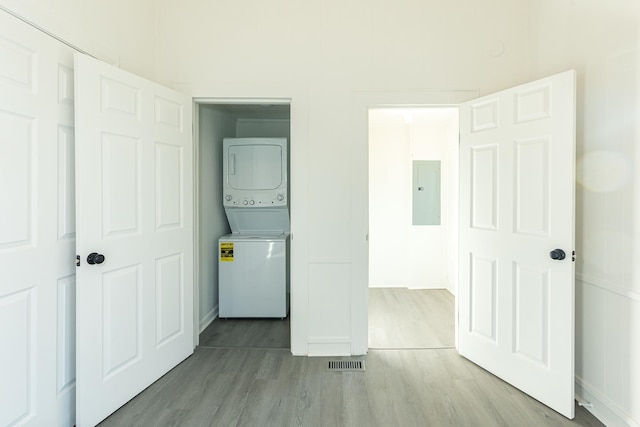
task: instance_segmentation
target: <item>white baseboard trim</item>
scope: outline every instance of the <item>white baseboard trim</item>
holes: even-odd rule
[[[440,290],[447,289],[447,288],[446,284],[437,284],[434,286],[427,286],[429,287],[421,286],[408,286],[407,289],[414,290]]]
[[[216,305],[213,309],[208,312],[205,316],[201,318],[199,326],[199,332],[202,333],[218,316],[219,311],[218,309],[218,305]]]
[[[307,344],[308,352],[308,356],[351,356],[351,342],[349,337],[309,337]]]
[[[575,387],[576,399],[579,403],[589,404],[593,406],[584,406],[587,410],[608,427],[640,427],[640,421],[632,418],[627,414],[613,402],[587,383],[583,382],[581,378],[576,377]]]

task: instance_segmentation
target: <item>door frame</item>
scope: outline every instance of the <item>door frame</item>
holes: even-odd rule
[[[351,320],[352,354],[366,354],[368,350],[368,298],[369,282],[368,278],[369,256],[368,240],[369,232],[369,206],[368,193],[369,189],[368,166],[369,158],[368,111],[373,108],[404,108],[457,107],[464,102],[477,98],[479,94],[477,90],[454,90],[448,91],[432,90],[398,91],[355,91],[351,117],[353,142],[351,149],[353,189],[351,208],[355,218],[361,219],[352,224],[350,240],[354,275],[351,290]]]
[[[429,246],[439,248],[447,253],[446,260],[444,267],[447,278],[447,286],[445,289],[452,293],[455,297],[457,290],[457,274],[450,275],[452,266],[449,263],[455,263],[455,273],[457,273],[458,267],[458,241],[457,237],[458,231],[458,223],[459,187],[455,181],[451,181],[451,176],[459,176],[459,166],[457,163],[453,164],[448,164],[451,159],[448,154],[444,157],[428,159],[424,157],[413,158],[413,152],[409,152],[403,157],[405,178],[411,179],[415,180],[416,167],[416,163],[427,163],[435,161],[441,162],[442,165],[440,177],[440,181],[442,185],[442,194],[441,203],[442,221],[434,227],[441,227],[445,226],[451,230],[444,231],[446,238],[446,242],[443,248],[440,243]],[[435,122],[431,122],[429,116],[433,116],[435,111],[439,111],[448,110],[450,115],[446,120],[459,121],[459,109],[457,105],[432,105],[426,106],[418,105],[414,105],[409,108],[402,106],[390,106],[383,108],[371,108],[369,112],[375,111],[379,112],[382,111],[384,116],[398,116],[402,121],[401,113],[410,115],[417,112],[421,117],[425,117],[426,121],[420,124],[425,128],[432,127]],[[393,227],[397,232],[401,229],[408,230],[407,234],[404,239],[400,238],[397,244],[411,245],[412,237],[412,233],[420,233],[413,223],[412,218],[412,208],[413,210],[412,200],[405,200],[410,204],[406,205],[403,211],[406,217],[403,216],[403,224],[400,229],[397,227],[397,221],[391,221]],[[459,156],[459,134],[459,124],[455,125],[455,134],[448,135],[444,140],[434,142],[443,152],[456,151],[455,155],[456,161]],[[431,290],[436,289],[431,287],[423,288],[415,286],[415,276],[411,274],[406,278],[407,283],[403,285],[402,282],[397,282],[390,288],[411,289]],[[370,271],[375,271],[375,267],[372,267],[371,252],[372,246],[371,241],[371,235],[375,232],[370,223],[369,238],[369,254],[368,265]],[[394,122],[393,126],[397,123],[402,123],[406,126],[413,126],[409,123],[416,123],[415,117],[409,122],[405,115],[404,122],[400,121]],[[413,184],[412,190],[406,193],[412,193],[415,198],[416,181],[405,182],[405,184],[410,186]],[[369,290],[385,288],[384,284],[381,285],[371,286],[372,279],[369,277]],[[409,131],[409,145],[413,147],[413,131]],[[372,187],[369,181],[369,194],[376,194],[375,185]],[[368,152],[371,157],[372,151],[371,134],[369,134],[369,148]],[[368,209],[370,217],[375,208],[372,209],[370,199]],[[405,267],[411,271],[413,264],[409,261]],[[385,247],[385,244],[377,244],[378,251]],[[369,131],[371,131],[371,116],[369,116]],[[389,161],[385,159],[383,164],[388,165]],[[414,247],[410,247],[410,251],[416,250]],[[376,175],[369,173],[367,176]],[[419,277],[425,277],[421,273]],[[376,236],[381,236],[377,232]],[[448,193],[446,197],[443,194]],[[377,259],[379,260],[380,252]],[[445,164],[449,165],[445,168]],[[403,187],[407,189],[410,187]]]
[[[290,249],[290,273],[291,288],[290,311],[291,320],[290,325],[291,330],[290,341],[291,352],[295,355],[307,355],[307,337],[303,334],[306,330],[307,318],[307,307],[302,304],[306,299],[306,287],[303,281],[299,280],[298,266],[306,266],[306,252],[301,250],[304,246],[300,241],[302,236],[300,224],[303,217],[301,211],[306,204],[307,195],[295,190],[307,184],[296,185],[298,180],[306,182],[306,177],[299,174],[293,162],[303,164],[305,157],[299,153],[307,153],[303,148],[307,143],[300,136],[302,129],[306,129],[307,115],[298,114],[298,111],[306,111],[307,98],[297,89],[285,91],[290,96],[241,96],[236,94],[248,91],[245,87],[231,96],[193,96],[194,154],[193,158],[194,188],[194,320],[194,346],[199,345],[200,323],[200,312],[199,301],[201,285],[199,273],[201,264],[199,223],[200,193],[199,179],[200,173],[199,161],[200,157],[200,106],[207,105],[239,104],[248,105],[270,104],[289,105],[291,109],[290,113],[290,145],[289,167],[291,240]],[[293,243],[293,234],[296,230],[296,244]],[[291,143],[295,139],[297,143]],[[296,108],[294,113],[294,103]]]

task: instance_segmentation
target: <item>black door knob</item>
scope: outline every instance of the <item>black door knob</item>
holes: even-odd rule
[[[550,255],[551,259],[558,260],[562,260],[566,258],[566,256],[565,252],[561,249],[553,249],[555,250],[551,251],[549,255]]]
[[[90,264],[99,264],[104,263],[105,259],[104,255],[94,252],[90,254],[89,254],[87,258],[87,263]]]

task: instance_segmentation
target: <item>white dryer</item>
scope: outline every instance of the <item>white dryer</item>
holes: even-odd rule
[[[219,318],[244,317],[269,317],[286,318],[289,308],[289,240],[290,224],[289,215],[287,142],[285,138],[225,138],[223,142],[223,204],[232,233],[219,238]]]

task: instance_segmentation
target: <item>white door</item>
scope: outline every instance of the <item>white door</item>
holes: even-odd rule
[[[462,105],[460,115],[460,262],[458,304],[458,349],[461,354],[570,419],[574,417],[574,265],[572,258],[574,242],[575,134],[575,72],[569,71],[557,75],[474,100]],[[557,248],[565,252],[565,259],[551,259]]]
[[[95,425],[144,389],[193,352],[193,258],[192,105],[191,98],[83,55],[75,54],[76,185],[77,249],[81,264],[77,271],[77,426]],[[90,263],[89,257],[92,252],[97,254]]]
[[[69,48],[0,10],[0,425],[53,426],[70,426],[74,424],[75,377],[75,266],[73,262],[75,251],[75,228],[73,160],[74,156],[72,52]]]

